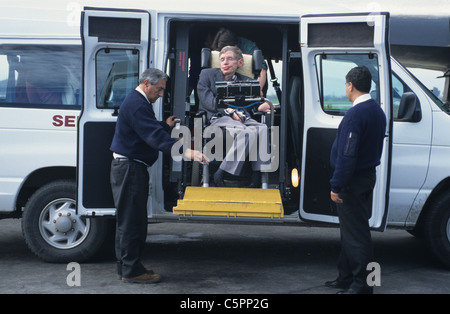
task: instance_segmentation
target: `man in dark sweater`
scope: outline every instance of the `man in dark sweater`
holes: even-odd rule
[[[386,117],[380,106],[370,97],[371,75],[368,67],[360,66],[350,70],[346,77],[346,94],[354,106],[348,110],[339,126],[336,138],[331,151],[330,162],[334,172],[330,181],[331,187],[331,198],[337,205],[341,234],[341,251],[338,261],[338,278],[333,281],[325,282],[326,286],[344,289],[341,293],[373,293],[373,287],[369,287],[366,281],[368,273],[366,269],[368,264],[373,261],[372,242],[368,220],[371,216],[372,194],[376,179],[375,169],[380,163],[386,127]]]
[[[113,140],[110,148],[114,158],[111,165],[110,181],[116,209],[116,251],[118,276],[125,282],[138,283],[152,283],[160,281],[160,275],[156,274],[150,269],[144,267],[140,260],[144,247],[147,234],[147,203],[149,187],[149,177],[148,168],[157,160],[159,151],[165,154],[171,154],[172,147],[177,141],[171,137],[168,131],[175,125],[174,116],[170,116],[165,122],[157,120],[152,105],[158,98],[163,96],[166,85],[167,75],[158,69],[148,69],[142,73],[139,82],[139,86],[126,97],[120,108]],[[206,157],[200,152],[186,148],[183,156],[200,162],[207,161]]]

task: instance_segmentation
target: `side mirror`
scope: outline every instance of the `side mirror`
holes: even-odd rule
[[[404,92],[400,101],[397,121],[417,122],[421,120],[420,102],[416,95],[412,92]]]

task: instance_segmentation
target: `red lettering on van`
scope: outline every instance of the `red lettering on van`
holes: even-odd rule
[[[71,116],[71,115],[66,116],[58,115],[54,115],[53,118],[53,122],[52,124],[56,127],[76,127],[77,118],[79,117],[75,116]]]
[[[76,116],[65,116],[65,126],[68,127],[75,127],[76,125]]]
[[[63,126],[63,116],[59,115],[55,115],[53,116],[53,120],[54,122],[52,124],[57,127]]]

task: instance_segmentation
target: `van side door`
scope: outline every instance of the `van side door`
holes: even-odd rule
[[[322,15],[310,15],[301,17],[300,41],[304,74],[304,107],[303,154],[302,159],[301,176],[300,216],[303,220],[339,223],[335,205],[330,198],[330,181],[333,171],[330,166],[330,152],[339,125],[345,113],[352,105],[345,95],[345,76],[351,68],[361,65],[367,66],[372,73],[372,88],[370,94],[382,107],[387,117],[387,127],[381,163],[377,168],[377,180],[373,196],[372,214],[369,223],[373,229],[384,230],[386,223],[389,189],[392,126],[391,113],[391,73],[388,35],[389,13],[372,13],[368,14]]]
[[[78,125],[78,152],[77,169],[78,179],[77,212],[82,215],[93,216],[114,215],[115,211],[109,177],[112,153],[109,149],[114,134],[117,117],[122,102],[129,92],[137,87],[139,74],[149,67],[151,44],[151,12],[136,10],[125,10],[86,8],[82,13],[81,33],[83,45],[83,103]]]

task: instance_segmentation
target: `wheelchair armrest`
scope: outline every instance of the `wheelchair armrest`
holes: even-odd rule
[[[206,111],[202,110],[197,112],[194,114],[194,117],[199,117],[206,116]]]
[[[208,123],[207,114],[208,113],[204,110],[199,110],[201,111],[197,111],[194,115],[194,119],[199,118],[203,119],[202,120],[202,124],[204,128]]]
[[[265,113],[260,111],[256,111],[258,110],[254,108],[252,110],[252,116],[261,116],[265,115]]]
[[[256,117],[256,116],[261,117],[267,117],[268,114],[270,118],[270,123],[266,125],[268,125],[268,127],[270,127],[274,126],[274,110],[275,112],[274,106],[270,100],[266,98],[265,97],[264,101],[269,103],[270,107],[270,112],[266,113],[259,111],[258,111],[256,106],[252,108],[252,115]]]

